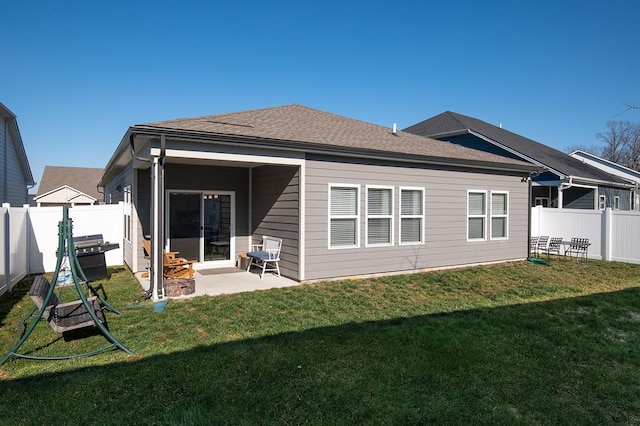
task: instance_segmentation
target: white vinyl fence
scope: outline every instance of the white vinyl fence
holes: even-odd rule
[[[0,295],[8,290],[26,275],[54,271],[57,259],[58,231],[58,223],[62,218],[62,207],[32,207],[26,206],[18,208],[4,205],[0,209]],[[102,234],[105,241],[120,244],[118,249],[110,250],[105,253],[105,259],[108,266],[123,265],[123,203],[110,205],[80,206],[69,208],[69,216],[73,222],[73,236],[96,234]]]
[[[3,237],[0,246],[0,294],[5,292],[27,275],[28,271],[28,256],[26,256],[28,243],[28,208],[12,208],[5,204],[0,209],[0,232]]]
[[[604,210],[588,210],[545,208],[538,206],[531,209],[531,236],[541,236],[560,237],[568,241],[573,237],[588,238],[591,244],[588,251],[588,258],[618,261],[633,263],[640,263],[640,211],[615,211],[608,208]]]

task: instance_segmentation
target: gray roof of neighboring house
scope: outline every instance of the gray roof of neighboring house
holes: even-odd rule
[[[199,136],[206,139],[215,139],[229,137],[243,143],[280,148],[331,153],[364,154],[407,160],[408,159],[439,161],[470,166],[477,166],[490,164],[498,168],[509,168],[524,171],[535,169],[523,161],[511,159],[400,131],[395,136],[390,128],[377,125],[299,105],[294,104],[284,106],[207,116],[161,121],[133,126],[129,131],[134,133],[159,131],[177,136]]]
[[[640,171],[634,170],[622,165],[613,162],[605,159],[594,154],[581,150],[576,150],[569,154],[569,155],[582,161],[582,159],[589,159],[601,164],[606,167],[614,169],[623,174],[618,176],[633,181],[640,181]]]
[[[53,166],[45,166],[40,184],[37,193],[37,197],[64,186],[68,186],[92,197],[100,201],[103,199],[103,195],[97,191],[97,185],[104,170],[105,169],[99,168],[67,167]]]
[[[626,181],[602,171],[553,148],[504,129],[490,124],[480,120],[450,111],[447,111],[404,129],[407,132],[429,137],[441,139],[467,133],[474,132],[483,136],[497,145],[506,147],[524,159],[532,159],[549,168],[567,176],[617,183],[626,183]]]
[[[16,115],[3,104],[0,101],[0,115],[8,121],[10,131],[13,136],[15,147],[15,152],[22,167],[25,180],[27,185],[35,185],[35,183],[30,166],[22,138],[18,127]]]

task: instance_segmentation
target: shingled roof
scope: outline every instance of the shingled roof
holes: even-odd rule
[[[65,167],[55,166],[45,166],[36,197],[43,195],[66,185],[83,193],[99,200],[102,200],[103,195],[97,191],[97,184],[103,172],[102,168]]]
[[[618,183],[627,183],[621,179],[582,162],[560,151],[497,126],[492,125],[481,120],[450,111],[447,111],[404,129],[404,131],[428,137],[446,140],[449,137],[474,132],[486,138],[495,145],[506,147],[524,159],[531,159],[566,176]]]
[[[188,136],[195,135],[213,140],[217,137],[238,137],[253,143],[259,141],[275,148],[284,148],[306,150],[321,149],[327,152],[371,153],[396,157],[400,156],[424,159],[442,160],[451,162],[473,164],[486,163],[523,170],[531,170],[531,165],[522,161],[511,159],[400,131],[393,135],[391,128],[377,125],[299,105],[295,104],[284,106],[207,116],[161,121],[133,126],[130,131],[136,133],[148,131],[160,131]]]

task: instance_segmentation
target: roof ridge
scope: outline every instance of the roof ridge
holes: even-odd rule
[[[469,130],[469,127],[464,124],[459,118],[459,116],[461,116],[467,118],[471,118],[455,112],[447,110],[443,114],[447,115],[465,129]]]

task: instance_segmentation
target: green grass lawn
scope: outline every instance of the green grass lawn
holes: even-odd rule
[[[100,281],[111,303],[123,311],[122,317],[108,313],[109,327],[117,338],[137,355],[129,356],[116,350],[90,357],[63,361],[11,360],[0,369],[0,424],[271,424],[286,425],[367,424],[640,424],[640,265],[606,262],[553,261],[550,267],[525,262],[365,280],[327,282],[289,288],[170,302],[163,313],[154,313],[149,302],[136,303],[141,293],[130,272],[114,268],[109,280]],[[41,322],[24,349],[47,355],[79,352],[104,344],[102,336],[83,335],[67,341]],[[14,325],[32,306],[28,295],[29,279],[25,279],[13,292],[0,296],[0,354],[6,353],[14,334]]]

